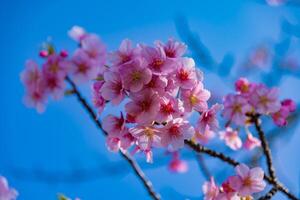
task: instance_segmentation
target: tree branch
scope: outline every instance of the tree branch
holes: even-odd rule
[[[151,182],[149,181],[144,173],[138,164],[127,152],[123,151],[119,151],[120,155],[130,164],[134,172],[139,178],[142,182],[144,186],[147,190],[152,199],[159,200],[161,199],[160,194],[156,193]],[[66,81],[70,84],[74,93],[78,100],[90,116],[92,120],[105,136],[109,135],[108,134],[108,133],[103,130],[101,122],[97,119],[97,115],[96,114],[92,108],[81,94],[76,85],[69,77],[66,77]]]
[[[269,189],[269,192],[265,195],[259,198],[258,200],[268,200],[272,198],[276,193],[278,190],[276,187],[272,187],[270,191]]]
[[[275,181],[276,181],[277,177],[276,178],[275,170],[273,164],[271,150],[268,143],[264,133],[260,124],[259,116],[257,113],[256,115],[252,115],[252,122],[253,122],[258,133],[259,137],[261,141],[263,151],[266,157],[267,165],[269,174],[271,178]]]
[[[240,163],[232,158],[227,156],[222,153],[212,150],[199,144],[194,143],[194,142],[189,140],[185,140],[185,144],[194,150],[195,152],[200,153],[204,153],[211,156],[212,157],[217,158],[220,160],[233,166],[236,166],[240,164]],[[295,200],[299,200],[296,196],[289,192],[289,190],[282,184],[279,181],[275,180],[274,180],[270,177],[266,175],[264,175],[264,179],[270,183],[271,184],[277,189],[282,192],[289,198]]]

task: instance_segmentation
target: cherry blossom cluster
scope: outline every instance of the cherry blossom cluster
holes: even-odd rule
[[[229,94],[224,97],[224,107],[223,116],[229,120],[229,123],[233,123],[237,125],[246,125],[249,121],[249,115],[254,114],[266,115],[270,115],[273,119],[274,123],[279,126],[283,126],[287,124],[287,118],[291,113],[295,111],[296,105],[292,100],[286,99],[280,102],[278,99],[278,92],[277,88],[269,88],[263,84],[258,84],[249,82],[246,78],[241,78],[235,82],[236,94]]]
[[[3,200],[15,200],[17,198],[18,194],[18,192],[14,189],[9,187],[8,182],[6,178],[2,176],[0,176],[0,199]]]
[[[70,36],[79,43],[79,47],[74,52],[72,56],[68,59],[68,51],[63,50],[57,53],[51,44],[46,44],[39,54],[41,58],[44,58],[40,68],[38,63],[32,60],[28,60],[26,63],[26,69],[21,74],[21,79],[26,89],[26,94],[24,100],[27,106],[36,108],[39,112],[43,112],[49,96],[56,100],[61,98],[64,94],[66,86],[65,79],[67,76],[71,76],[78,84],[96,78],[103,70],[106,54],[105,47],[102,43],[97,35],[93,34],[87,33],[81,27],[74,27],[69,33]]]
[[[204,200],[234,200],[249,199],[249,200],[253,199],[252,195],[259,192],[263,191],[266,185],[263,179],[264,173],[262,169],[258,167],[250,168],[244,164],[239,164],[235,169],[236,175],[228,177],[222,184],[221,187],[217,185],[213,177],[211,177],[210,181],[204,183],[202,188],[204,195]]]
[[[146,153],[148,162],[152,160],[152,147],[162,147],[174,152],[184,146],[184,140],[192,138],[197,131],[187,120],[191,113],[195,111],[209,115],[214,115],[219,106],[215,106],[209,111],[207,102],[210,97],[210,92],[204,88],[202,81],[202,73],[196,69],[194,59],[183,56],[187,47],[182,43],[171,39],[166,43],[156,42],[154,46],[139,44],[135,46],[128,40],[124,40],[117,51],[111,53],[109,57],[111,66],[107,67],[102,77],[98,77],[93,86],[94,104],[100,112],[104,109],[106,102],[111,102],[112,105],[118,105],[126,98],[125,113],[118,116],[109,115],[103,119],[103,128],[108,133],[107,142],[108,148],[113,151],[124,150],[128,149],[133,144],[135,144],[135,151],[141,151]],[[198,130],[206,128],[210,130],[217,127],[215,120],[211,118],[211,127],[205,127],[203,123],[199,124]],[[202,116],[204,122],[206,117]]]

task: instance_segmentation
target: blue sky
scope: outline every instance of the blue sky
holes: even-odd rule
[[[299,8],[291,7],[270,7],[253,0],[238,0],[164,1],[154,0],[136,1],[132,0],[120,1],[72,0],[60,1],[14,0],[16,1],[2,0],[0,8],[0,21],[1,25],[0,40],[1,75],[0,82],[1,91],[0,134],[0,174],[7,176],[11,184],[20,191],[20,199],[55,199],[56,194],[60,192],[73,197],[78,196],[85,200],[108,199],[147,199],[146,192],[139,182],[119,156],[108,152],[104,145],[104,140],[102,136],[74,98],[68,97],[59,102],[50,102],[45,113],[41,115],[37,114],[35,110],[27,109],[22,103],[23,89],[19,79],[19,73],[23,70],[25,59],[30,58],[38,59],[37,54],[40,44],[50,35],[57,47],[72,50],[76,44],[67,36],[67,31],[74,25],[80,25],[92,32],[98,33],[106,44],[109,50],[116,48],[122,39],[129,38],[136,42],[151,43],[156,40],[165,40],[170,37],[178,38],[174,22],[175,16],[182,15],[187,18],[193,30],[199,34],[215,58],[220,61],[224,55],[229,52],[235,55],[237,61],[242,60],[249,49],[264,40],[277,40],[279,36],[281,21],[287,19],[294,23],[299,22],[300,16]],[[205,180],[192,156],[188,156],[190,171],[185,174],[176,175],[169,173],[165,166],[170,158],[163,158],[163,151],[156,152],[158,163],[149,166],[141,156],[136,157],[159,192],[167,199],[201,199],[201,185]],[[283,181],[295,192],[299,192],[299,157],[294,154],[298,150],[299,134],[294,134],[291,139],[283,141],[288,145],[276,144],[277,151],[275,164]],[[85,169],[96,173],[89,180],[77,182],[46,182],[36,179],[36,175],[40,174],[39,170],[43,170],[53,173],[62,173],[76,170]],[[282,91],[282,97],[290,96],[299,101],[298,88],[294,85],[299,85],[299,79],[286,78],[280,87]],[[206,73],[205,80],[208,88],[212,90],[222,82],[214,75]],[[220,163],[209,159],[209,163],[212,171],[232,173],[232,169],[226,170],[218,167]],[[82,86],[83,93],[89,98],[89,86]],[[228,91],[233,83],[228,83],[224,89]],[[104,115],[116,111],[106,110]],[[278,194],[276,199],[283,199]],[[17,169],[24,169],[20,173]],[[233,157],[238,155],[232,152]]]

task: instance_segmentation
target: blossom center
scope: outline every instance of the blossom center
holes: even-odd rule
[[[132,80],[135,81],[137,81],[141,79],[141,73],[137,71],[133,72],[131,76],[132,76]]]
[[[188,80],[189,76],[189,73],[183,69],[180,69],[179,74],[179,79],[183,81],[184,81]]]
[[[169,132],[171,135],[172,136],[176,137],[180,135],[180,130],[178,125],[174,125],[169,128]]]
[[[174,112],[174,110],[172,105],[170,102],[167,104],[162,104],[161,107],[161,111],[164,113],[169,114],[173,112]]]
[[[87,65],[83,64],[79,64],[78,67],[78,72],[86,74],[84,73],[86,73],[88,68]]]
[[[195,95],[191,95],[189,99],[191,104],[192,105],[196,105],[198,103],[198,99]]]
[[[163,60],[159,59],[155,59],[152,63],[151,65],[152,67],[157,69],[161,67],[160,66],[163,64]]]

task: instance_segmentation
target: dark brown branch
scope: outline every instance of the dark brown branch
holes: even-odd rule
[[[236,166],[240,164],[240,163],[232,158],[227,156],[222,153],[212,150],[199,144],[197,144],[189,140],[185,140],[185,144],[194,150],[195,152],[200,153],[204,153],[211,156],[212,157],[217,158],[220,160],[233,166]],[[298,200],[299,200],[296,196],[289,192],[289,190],[278,181],[276,180],[274,180],[270,177],[266,175],[263,178],[271,184],[277,189],[285,194],[289,199]]]
[[[161,198],[159,194],[155,192],[155,191],[152,184],[147,178],[142,170],[138,164],[128,153],[123,151],[119,151],[120,155],[130,164],[134,172],[139,178],[142,182],[151,197],[156,200],[160,200]],[[77,88],[76,84],[68,77],[66,77],[66,81],[71,85],[72,89],[78,100],[84,108],[89,114],[92,120],[105,136],[109,135],[103,130],[101,122],[97,119],[97,115],[96,114],[92,108],[81,94]]]
[[[271,178],[272,178],[275,182],[277,178],[276,177],[275,170],[273,164],[271,150],[267,141],[265,134],[262,129],[260,124],[259,115],[252,115],[252,120],[258,133],[262,146],[263,151],[266,157],[267,165],[269,174]]]
[[[273,189],[272,187],[270,191],[269,189],[269,192],[265,195],[259,198],[258,200],[268,200],[272,198],[276,193],[278,190],[276,187],[273,187]]]

